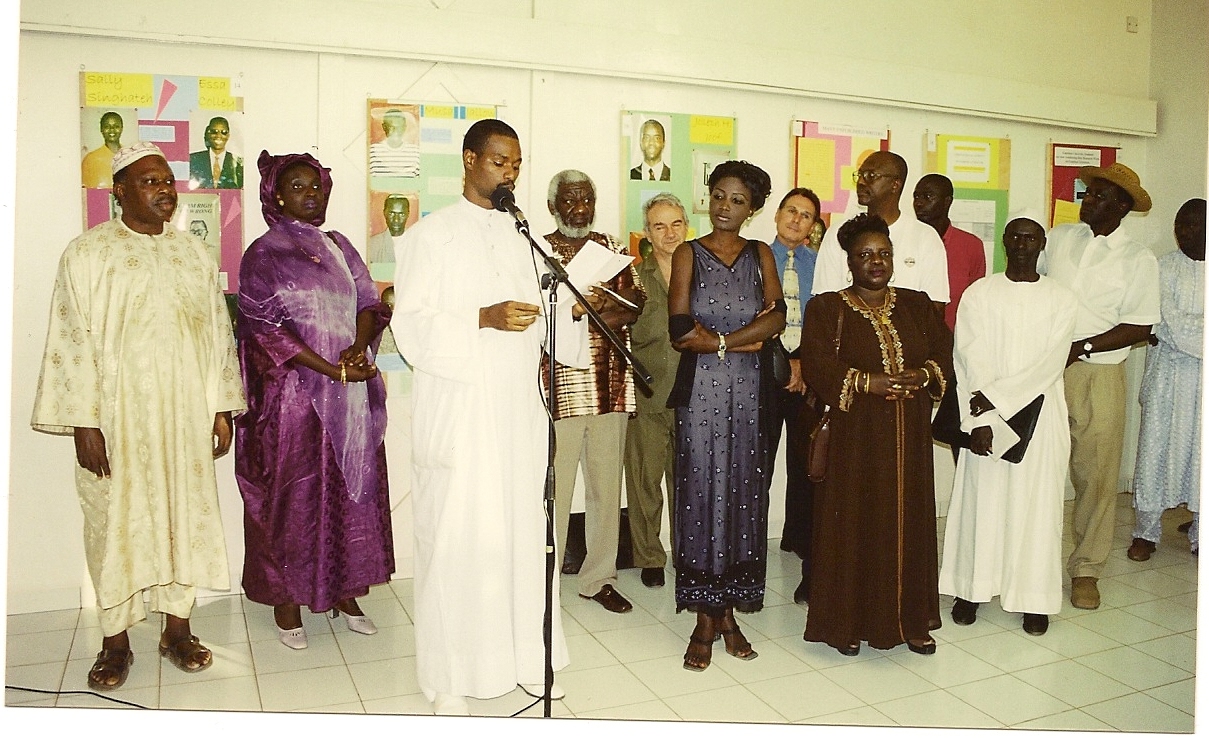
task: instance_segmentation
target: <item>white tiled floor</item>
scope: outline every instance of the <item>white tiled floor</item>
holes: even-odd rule
[[[685,671],[680,663],[695,616],[675,613],[671,585],[654,591],[641,586],[637,570],[622,571],[618,588],[636,604],[633,612],[618,616],[576,596],[572,582],[563,582],[562,608],[573,664],[558,676],[568,696],[553,705],[553,716],[631,720],[989,728],[1014,727],[1048,730],[1192,732],[1196,635],[1197,561],[1176,526],[1191,516],[1184,510],[1170,511],[1164,519],[1164,540],[1150,561],[1138,564],[1125,558],[1133,515],[1123,494],[1114,551],[1101,583],[1103,606],[1097,611],[1074,610],[1067,602],[1044,637],[1029,637],[1020,628],[1020,616],[1003,612],[996,602],[981,606],[976,624],[958,627],[948,618],[951,598],[941,597],[946,624],[935,634],[940,645],[934,657],[918,656],[902,646],[886,652],[866,648],[850,659],[822,645],[802,642],[805,608],[792,603],[799,562],[771,541],[766,604],[763,612],[738,618],[760,656],[749,663],[732,659],[718,646],[711,667],[701,674]],[[304,619],[311,647],[294,652],[278,644],[270,610],[235,596],[206,600],[195,610],[193,629],[216,653],[214,667],[189,677],[156,656],[157,626],[146,622],[130,632],[137,657],[127,684],[113,696],[152,708],[276,712],[315,712],[429,715],[432,711],[415,682],[410,579],[376,588],[361,604],[381,628],[373,638],[351,633],[341,622],[308,613]],[[85,676],[101,640],[93,611],[85,610],[7,616],[6,684],[52,690],[85,690]],[[472,714],[541,716],[541,706],[518,690],[494,700],[471,700]],[[6,690],[6,706],[115,707],[90,694],[50,696]]]

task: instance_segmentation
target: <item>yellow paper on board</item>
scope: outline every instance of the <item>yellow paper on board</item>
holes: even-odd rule
[[[230,79],[221,77],[200,77],[198,81],[199,86],[198,97],[198,108],[206,110],[222,110],[233,111],[238,109],[238,100],[230,94]]]
[[[424,104],[422,110],[422,116],[428,118],[446,118],[450,119],[454,118],[454,106],[445,106]]]
[[[689,133],[690,143],[726,146],[732,146],[734,138],[734,118],[692,115],[689,120]]]
[[[470,120],[478,120],[494,118],[497,112],[494,107],[481,106],[477,107],[467,106],[465,109],[465,119]]]
[[[154,100],[153,89],[153,76],[148,74],[102,73],[85,73],[83,76],[82,105],[86,107],[122,107],[129,108],[151,106]]]
[[[797,185],[809,187],[817,194],[821,201],[829,201],[835,198],[834,180],[835,162],[835,141],[827,139],[807,138],[797,138],[797,169],[794,180]]]
[[[1078,223],[1081,205],[1078,203],[1062,200],[1055,200],[1053,210],[1053,222],[1050,227],[1065,224],[1069,224]]]
[[[1001,161],[1003,140],[994,138],[942,135],[936,137],[938,169],[952,180],[955,187],[962,188],[993,189],[1006,189],[1000,182]]]

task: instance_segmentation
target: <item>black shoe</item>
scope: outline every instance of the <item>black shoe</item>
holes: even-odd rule
[[[646,587],[651,588],[661,587],[665,585],[665,573],[663,568],[651,567],[643,567],[640,576],[642,582]]]
[[[795,604],[808,605],[809,589],[809,580],[803,580],[794,591],[793,597]]]
[[[936,645],[935,641],[929,638],[916,642],[912,642],[912,640],[908,640],[907,644],[910,651],[923,655],[933,655],[936,651]]]
[[[858,641],[857,643],[843,647],[837,647],[837,651],[842,655],[850,657],[859,655],[860,651],[860,644]]]
[[[956,598],[951,612],[953,621],[959,625],[969,625],[975,623],[977,616],[977,611],[979,604],[965,600],[960,598]]]
[[[750,614],[759,612],[762,610],[763,604],[762,600],[749,603],[739,603],[734,606],[734,610],[741,613]]]
[[[1023,616],[1023,630],[1030,635],[1039,636],[1045,634],[1048,628],[1049,620],[1047,615],[1041,614],[1025,613]]]

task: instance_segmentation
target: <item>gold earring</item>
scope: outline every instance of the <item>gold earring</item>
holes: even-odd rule
[[[284,206],[284,202],[283,199],[279,198],[278,198],[277,202],[279,206]]]

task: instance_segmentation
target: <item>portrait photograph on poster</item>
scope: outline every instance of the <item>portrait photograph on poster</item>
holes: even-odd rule
[[[414,178],[420,175],[420,144],[419,106],[414,104],[387,103],[382,101],[371,101],[369,113],[370,122],[369,133],[369,172],[371,178]]]
[[[189,185],[191,189],[242,189],[244,176],[244,160],[242,144],[242,132],[238,124],[242,122],[242,112],[236,115],[226,112],[195,110],[190,117]]]
[[[134,142],[137,131],[137,111],[133,108],[96,107],[81,109],[81,185],[86,188],[112,188],[112,157],[119,149],[128,144],[123,142],[124,136],[127,141]]]
[[[677,196],[690,211],[689,238],[709,230],[707,181],[709,174],[717,164],[735,157],[735,118],[727,117],[646,111],[621,110],[621,117],[622,215],[622,230],[629,238],[624,238],[631,254],[640,258],[651,249],[643,233],[642,204],[659,193],[669,192]]]

